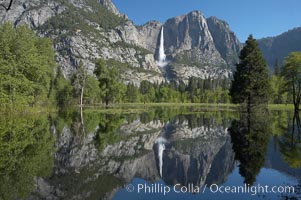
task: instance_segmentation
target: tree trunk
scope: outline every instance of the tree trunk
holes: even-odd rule
[[[83,109],[81,105],[80,109],[81,123],[82,127],[84,124],[83,111]]]
[[[247,113],[250,113],[251,111],[251,94],[249,94],[247,101]]]
[[[109,102],[109,100],[107,96],[105,100],[106,108],[108,108]]]
[[[294,99],[294,105],[295,113],[299,113],[299,107],[301,99],[300,92],[299,90],[297,95],[295,92],[296,97]]]
[[[106,82],[106,86],[105,89],[106,87],[105,96],[105,101],[106,109],[108,109],[109,101],[109,88],[108,84],[110,83]]]
[[[300,112],[299,111],[299,108],[300,102],[296,102],[294,105],[295,114],[296,113]]]
[[[84,87],[81,88],[80,101],[80,107],[84,106],[83,105],[83,97],[84,91]]]

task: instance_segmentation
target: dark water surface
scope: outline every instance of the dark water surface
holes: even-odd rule
[[[246,113],[239,113],[235,111],[202,111],[190,108],[183,109],[177,108],[155,108],[140,113],[106,114],[95,111],[84,112],[82,116],[77,112],[72,111],[61,115],[56,114],[35,116],[17,117],[1,117],[0,126],[0,200],[21,199],[111,199],[117,200],[154,199],[270,199],[300,199],[301,168],[301,133],[299,117],[288,111],[277,111]]]

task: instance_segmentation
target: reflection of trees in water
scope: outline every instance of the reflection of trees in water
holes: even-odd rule
[[[263,165],[264,165],[268,142],[269,142],[269,132],[267,126],[268,120],[267,113],[267,109],[263,107],[259,109],[253,109],[248,113],[242,113],[239,121],[235,120],[232,123],[229,129],[231,136],[231,140],[233,144],[233,149],[235,153],[235,159],[240,162],[239,168],[239,172],[244,178],[246,184],[252,184],[256,181],[256,177]]]
[[[54,139],[50,131],[49,121],[46,116],[38,116],[37,118],[25,116],[27,117],[14,116],[13,119],[6,119],[1,118],[0,123],[0,199],[6,200],[7,199],[16,199],[25,197],[35,189],[35,177],[40,176],[48,176],[51,172],[53,164]]]
[[[284,133],[279,139],[279,143],[280,151],[283,157],[283,160],[288,163],[290,167],[295,168],[299,168],[301,165],[301,129],[299,113],[298,112],[296,113],[295,111],[292,121],[288,124],[287,129]]]
[[[283,134],[277,138],[278,145],[279,145],[283,160],[292,168],[297,168],[301,167],[301,128],[300,117],[299,112],[294,112],[293,118],[289,120],[288,119],[287,127],[283,127]],[[295,194],[284,195],[280,198],[285,199],[296,200],[301,198],[301,179],[299,178],[298,184],[294,186],[295,190]]]
[[[229,126],[229,119],[236,118],[236,113],[227,111],[219,112],[221,111],[212,111],[208,112],[205,108],[201,108],[197,109],[196,107],[180,107],[176,109],[172,107],[159,107],[153,108],[142,113],[140,113],[139,117],[142,123],[150,123],[148,122],[159,120],[164,123],[168,122],[173,123],[182,124],[187,121],[189,128],[193,129],[205,125],[216,125],[216,124],[220,125]]]
[[[124,123],[124,119],[122,116],[118,115],[114,115],[104,114],[106,115],[101,115],[99,121],[99,125],[96,136],[96,144],[98,145],[98,149],[100,150],[104,149],[106,145],[111,144],[113,144],[117,142],[121,139],[121,135],[117,132],[118,128]]]
[[[124,116],[119,114],[106,114],[98,112],[91,112],[89,111],[85,112],[81,110],[77,109],[68,109],[70,110],[65,110],[58,115],[53,121],[54,125],[60,134],[65,126],[70,129],[72,133],[76,136],[76,139],[81,140],[88,134],[93,133],[97,130],[95,139],[98,146],[101,150],[107,144],[113,144],[116,139],[119,135],[117,131],[120,126],[125,123]],[[131,119],[131,117],[126,119]]]
[[[97,128],[97,133],[95,139],[99,150],[103,150],[106,145],[111,144],[111,145],[123,139],[127,139],[128,137],[121,134],[122,130],[119,128],[126,123],[130,124],[131,123],[139,119],[142,124],[146,124],[151,122],[160,121],[163,123],[166,123],[180,125],[187,123],[187,126],[191,129],[204,126],[207,128],[210,128],[219,125],[228,126],[229,122],[228,118],[233,118],[235,117],[227,112],[201,113],[185,114],[187,108],[179,110],[172,109],[159,107],[139,114],[128,113],[130,114],[118,114],[88,113],[84,113],[84,119],[85,129],[87,133],[92,130]],[[93,120],[94,123],[89,122]],[[95,126],[90,126],[92,124]]]

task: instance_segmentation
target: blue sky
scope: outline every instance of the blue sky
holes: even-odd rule
[[[228,22],[232,31],[234,31],[241,42],[244,42],[250,33],[256,38],[260,38],[270,36],[274,36],[293,28],[301,26],[301,0],[113,0],[118,9],[125,14],[138,25],[141,25],[150,20],[157,20],[163,23],[169,18],[187,13],[193,10],[200,10],[206,17],[215,16]]]

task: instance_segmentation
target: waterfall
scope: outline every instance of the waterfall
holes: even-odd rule
[[[165,52],[164,49],[164,29],[162,25],[161,34],[160,40],[159,55],[159,62],[164,62],[166,58]]]
[[[168,63],[166,61],[166,57],[164,47],[164,29],[162,25],[161,32],[160,40],[159,53],[159,57],[157,63],[158,66],[161,67],[165,67]]]

